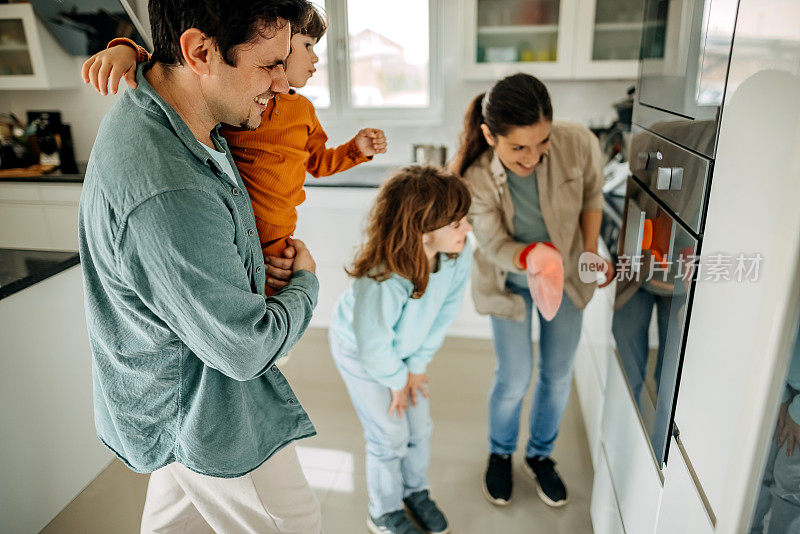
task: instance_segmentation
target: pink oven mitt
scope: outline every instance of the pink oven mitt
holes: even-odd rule
[[[553,244],[545,242],[529,244],[520,256],[521,263],[526,269],[528,284],[533,301],[545,320],[549,321],[553,319],[559,308],[562,300],[564,284],[564,269],[562,255]]]

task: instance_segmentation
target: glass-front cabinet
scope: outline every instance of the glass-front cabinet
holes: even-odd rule
[[[576,55],[575,78],[591,78],[636,77],[638,73],[638,63],[643,23],[643,2],[639,0],[582,0],[581,11],[578,15],[577,32],[579,47]]]
[[[0,5],[0,89],[39,89],[73,87],[78,85],[79,79],[73,58],[66,53],[49,33],[36,16],[30,4]]]
[[[617,78],[636,78],[642,22],[642,2],[637,0],[466,0],[461,4],[463,33],[462,55],[462,77],[470,79],[495,79],[521,70],[546,79]]]
[[[22,18],[9,18],[11,19],[0,20],[0,75],[7,76],[33,75],[33,70],[31,56],[24,29]]]

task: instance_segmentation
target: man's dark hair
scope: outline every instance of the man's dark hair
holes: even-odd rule
[[[148,9],[154,46],[151,61],[168,65],[176,65],[184,63],[179,41],[181,36],[189,28],[196,28],[214,41],[223,58],[229,65],[234,66],[234,58],[233,49],[239,45],[251,42],[258,36],[279,28],[278,19],[285,19],[294,28],[304,27],[309,13],[309,2],[305,0],[149,0]]]

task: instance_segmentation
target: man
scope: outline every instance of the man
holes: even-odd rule
[[[258,127],[267,99],[289,90],[282,65],[289,53],[291,24],[299,25],[307,7],[305,0],[149,0],[154,47],[153,60],[137,70],[138,89],[126,92],[113,106],[100,127],[87,170],[80,207],[80,249],[84,275],[87,317],[93,358],[95,420],[99,438],[135,472],[152,472],[142,520],[142,532],[202,531],[308,533],[321,532],[319,504],[302,473],[292,442],[316,432],[274,361],[292,347],[306,329],[318,296],[314,261],[302,241],[293,241],[293,259],[271,260],[268,276],[284,280],[285,286],[275,297],[264,298],[265,268],[249,198],[217,127],[220,122],[250,128]]]

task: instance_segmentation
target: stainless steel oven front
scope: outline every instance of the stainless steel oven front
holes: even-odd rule
[[[706,157],[714,157],[721,110],[724,101],[731,49],[739,0],[645,0],[643,31],[640,52],[640,68],[638,86],[638,97],[634,111],[634,122],[648,129],[655,130],[654,124],[675,121],[694,121],[707,123],[706,128],[713,129],[714,135],[697,137],[686,135],[670,138],[677,143]]]
[[[663,466],[667,456],[680,368],[683,356],[684,338],[689,318],[689,310],[696,260],[699,254],[699,240],[637,179],[631,176],[627,184],[624,215],[618,251],[618,270],[612,329],[612,336],[617,354],[650,442],[655,460],[659,468]]]

